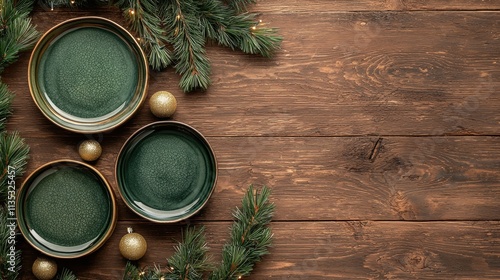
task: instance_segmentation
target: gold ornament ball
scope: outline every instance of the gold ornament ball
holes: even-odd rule
[[[142,235],[133,232],[131,228],[128,228],[128,233],[122,237],[119,243],[119,248],[120,252],[124,258],[128,259],[133,261],[138,260],[144,256],[147,250],[147,243],[145,239]]]
[[[101,155],[102,151],[101,145],[97,141],[93,140],[84,140],[79,146],[79,147],[78,151],[81,158],[86,161],[94,161],[98,159]]]
[[[36,278],[40,280],[48,280],[52,279],[56,276],[57,272],[57,264],[52,260],[51,260],[44,258],[37,258],[34,262],[32,267],[32,271]]]
[[[149,101],[150,109],[155,116],[159,118],[167,118],[172,116],[176,110],[177,104],[176,99],[174,95],[167,91],[158,91],[152,95]]]

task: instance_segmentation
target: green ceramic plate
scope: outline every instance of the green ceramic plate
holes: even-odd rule
[[[52,162],[42,166],[30,175],[22,185],[17,198],[16,212],[20,230],[22,234],[30,244],[43,253],[57,258],[74,258],[86,255],[96,250],[104,243],[114,230],[116,218],[116,207],[114,195],[106,179],[94,168],[89,165],[74,161],[67,160]]]
[[[109,20],[97,17],[83,17],[69,20],[57,25],[44,34],[33,50],[28,69],[29,85],[32,97],[36,104],[45,116],[57,125],[69,130],[81,133],[94,133],[109,130],[125,122],[138,109],[145,99],[147,87],[148,67],[146,58],[133,36],[120,26]]]
[[[179,221],[195,214],[206,204],[215,187],[217,175],[217,165],[214,153],[206,139],[195,129],[185,124],[172,121],[164,121],[150,124],[137,131],[126,141],[119,154],[116,165],[116,176],[120,192],[125,202],[129,208],[141,216],[152,221],[165,223]]]

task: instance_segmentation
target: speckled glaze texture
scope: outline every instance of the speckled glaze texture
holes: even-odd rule
[[[87,243],[97,238],[106,226],[110,211],[110,204],[108,196],[97,179],[86,171],[69,167],[63,167],[58,170],[49,170],[29,195],[27,199],[26,217],[30,230],[35,232],[47,242],[61,246],[75,246]]]
[[[137,66],[134,58],[122,39],[113,33],[100,28],[85,27],[73,30],[65,34],[52,44],[45,52],[40,64],[39,75],[39,84],[49,99],[62,111],[73,116],[84,118],[101,118],[124,106],[134,93],[137,82]]]
[[[161,222],[170,222],[183,219],[195,213],[206,203],[214,188],[216,179],[216,162],[212,150],[204,138],[195,130],[180,123],[167,121],[153,124],[140,130],[129,139],[122,149],[117,162],[117,179],[121,193],[128,206],[140,215],[151,220]]]
[[[17,215],[21,232],[34,247],[47,254],[57,257],[68,258],[82,256],[95,250],[108,238],[114,227],[116,215],[116,208],[114,198],[109,186],[102,176],[96,173],[94,169],[85,164],[72,161],[66,162],[60,161],[53,164],[45,165],[33,173],[23,185],[18,196]]]

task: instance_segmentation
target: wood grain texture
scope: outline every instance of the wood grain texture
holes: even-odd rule
[[[216,47],[209,47],[208,54],[212,61],[212,85],[206,93],[182,94],[177,86],[179,78],[172,69],[151,75],[150,93],[167,89],[179,98],[179,106],[175,118],[205,129],[208,136],[349,136],[374,135],[499,135],[499,109],[500,69],[498,65],[499,13],[455,12],[451,13],[441,12],[426,13],[358,12],[350,13],[320,14],[313,19],[307,14],[292,15],[286,14],[270,15],[274,26],[280,27],[284,38],[283,49],[273,61]],[[20,62],[7,70],[2,79],[19,93],[13,109],[17,112],[11,121],[13,126],[29,122],[44,131],[53,126],[43,119],[30,100],[26,77],[28,54],[24,54]],[[146,105],[129,127],[136,129],[153,120]],[[36,22],[41,22],[41,30],[45,30],[58,20],[49,21],[47,13],[34,14]],[[120,14],[108,12],[102,15],[119,20]],[[74,12],[63,13],[64,18],[74,16]],[[477,32],[483,26],[488,26],[488,32]]]
[[[500,222],[435,222],[427,223],[352,221],[345,222],[327,222],[273,223],[274,243],[271,253],[258,263],[252,276],[245,279],[497,279],[500,272]],[[60,261],[59,265],[69,267],[78,273],[80,280],[107,279],[121,279],[125,262],[118,250],[119,239],[126,231],[126,226],[132,225],[135,231],[143,234],[148,242],[148,251],[144,259],[140,260],[140,265],[149,265],[155,263],[165,267],[165,261],[173,252],[173,247],[181,237],[182,226],[157,225],[143,222],[128,223],[123,222],[118,225],[111,240],[97,252],[81,260]],[[207,239],[214,262],[220,261],[221,248],[228,236],[229,222],[209,222],[205,223]],[[25,262],[30,265],[36,256],[31,250],[25,250]],[[30,268],[26,267],[25,276],[21,279],[30,279]]]
[[[333,1],[327,0],[302,1],[298,0],[288,0],[285,6],[280,0],[259,0],[253,9],[260,12],[271,13],[329,13],[343,11],[353,12],[354,11],[451,11],[494,11],[500,9],[500,2],[493,0],[457,0],[451,1],[429,0],[386,0],[382,1],[374,0],[359,0],[355,1],[349,0],[337,0]]]
[[[190,124],[207,136],[218,158],[220,176],[214,194],[205,208],[190,220],[173,225],[159,225],[144,221],[127,209],[118,195],[118,226],[111,239],[96,253],[84,259],[58,262],[76,271],[80,279],[121,279],[125,262],[118,253],[118,242],[129,225],[148,239],[151,248],[140,264],[165,263],[186,224],[206,225],[209,243],[216,260],[220,260],[220,250],[228,235],[232,209],[238,205],[248,184],[269,185],[273,189],[272,201],[278,206],[272,227],[275,235],[274,247],[249,279],[500,279],[500,114],[500,44],[500,2],[493,0],[448,1],[426,0],[299,1],[265,0],[252,7],[266,23],[279,28],[284,38],[282,50],[271,60],[243,54],[210,44],[207,53],[212,62],[212,85],[206,92],[182,93],[177,86],[179,78],[173,69],[151,73],[149,95],[159,90],[170,90],[178,99],[178,110],[172,119]],[[105,152],[95,165],[107,177],[118,194],[114,174],[115,159],[125,140],[137,129],[156,120],[146,103],[128,123],[106,134],[80,135],[61,130],[44,118],[30,98],[26,76],[29,53],[23,53],[18,62],[2,73],[2,78],[17,94],[13,104],[14,114],[8,124],[8,130],[18,130],[32,148],[28,174],[43,163],[62,158],[79,159],[76,148],[80,141],[91,138],[101,142]],[[39,5],[32,17],[41,32],[66,19],[87,15],[103,16],[124,25],[120,11],[115,8],[78,10],[57,8],[54,12]],[[23,279],[34,279],[29,269],[38,253],[21,240],[18,244],[23,251]]]
[[[273,199],[277,206],[275,220],[283,221],[332,220],[486,220],[497,219],[500,212],[500,176],[498,172],[500,165],[500,140],[496,137],[347,137],[208,137],[218,159],[219,175],[217,186],[208,205],[194,220],[231,220],[231,210],[238,206],[247,186],[253,183],[257,186],[268,185],[273,189]],[[28,173],[44,163],[63,157],[78,160],[77,145],[83,138],[54,133],[43,137],[26,138],[32,149],[32,158],[30,162]],[[119,133],[101,138],[104,151],[96,166],[108,179],[118,195],[114,170],[116,156],[126,136]],[[139,220],[138,216],[128,210],[119,196],[120,219]]]

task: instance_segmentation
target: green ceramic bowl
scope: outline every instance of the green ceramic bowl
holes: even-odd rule
[[[66,21],[57,25],[45,33],[37,43],[32,53],[28,69],[28,78],[30,91],[33,99],[37,106],[48,119],[62,128],[79,133],[95,133],[110,130],[127,121],[143,103],[146,97],[148,73],[148,64],[143,52],[133,36],[118,24],[104,18],[96,17],[81,17]]]
[[[116,221],[116,204],[112,189],[104,177],[93,167],[84,163],[68,160],[60,160],[43,165],[31,174],[25,181],[18,192],[16,208],[16,214],[20,231],[25,238],[34,248],[47,255],[59,258],[77,258],[91,253],[98,249],[109,237],[113,232]]]
[[[207,202],[215,188],[217,176],[217,165],[214,153],[208,142],[197,130],[183,123],[171,121],[163,121],[150,124],[140,129],[131,136],[126,142],[119,153],[116,164],[116,177],[120,193],[128,207],[139,215],[154,222],[167,223],[176,222],[187,218],[198,212]]]

